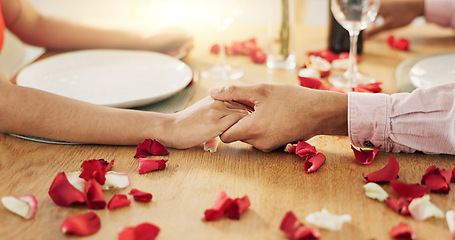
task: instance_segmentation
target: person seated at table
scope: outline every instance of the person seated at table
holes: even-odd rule
[[[403,27],[411,23],[416,17],[424,16],[427,21],[446,27],[450,27],[455,28],[455,0],[381,0],[381,6],[378,15],[383,17],[384,21],[382,25],[374,25],[366,29],[363,34],[364,37],[368,38],[380,32]]]
[[[139,33],[130,32],[118,30],[102,29],[86,26],[54,17],[45,16],[40,13],[29,3],[25,0],[0,0],[0,4],[5,22],[7,28],[24,42],[28,44],[55,50],[71,50],[101,48],[121,49],[144,50],[154,51],[172,55],[178,55],[187,53],[193,47],[193,37],[187,32],[180,28],[170,28],[156,34],[149,36],[144,36]]]
[[[192,147],[219,136],[226,129],[248,113],[248,109],[240,104],[216,101],[208,97],[181,111],[173,114],[167,114],[106,107],[87,103],[67,98],[42,91],[13,84],[0,71],[0,132],[26,135],[64,141],[84,143],[122,145],[135,145],[148,138],[157,140],[165,146],[182,149]],[[144,39],[132,34],[115,31],[98,30],[80,26],[41,16],[25,0],[0,0],[1,12],[5,17],[6,26],[24,40],[30,43],[57,49],[70,49],[108,47],[123,48],[137,48],[142,47],[150,50],[161,51],[171,54],[186,50],[191,39],[183,33],[157,36]],[[2,41],[5,25],[0,13],[0,45]]]

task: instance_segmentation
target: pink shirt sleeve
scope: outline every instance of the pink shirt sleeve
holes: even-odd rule
[[[425,17],[427,21],[432,22],[445,27],[450,27],[455,28],[455,0],[425,0],[425,7],[424,11]]]
[[[360,93],[352,92],[348,94],[348,131],[351,142],[354,146],[363,147],[373,147],[382,146],[381,150],[396,152],[411,152],[420,151],[431,154],[455,154],[455,82],[441,86],[425,89],[417,89],[411,93],[400,93],[391,95],[383,94],[378,94]]]

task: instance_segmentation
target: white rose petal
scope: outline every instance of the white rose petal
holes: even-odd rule
[[[375,183],[371,182],[366,184],[362,187],[364,187],[366,196],[372,198],[372,199],[376,199],[381,202],[382,202],[389,197],[387,193],[382,187]]]
[[[449,230],[452,238],[455,238],[455,210],[448,210],[446,214],[446,218]]]
[[[305,219],[307,222],[312,224],[318,227],[331,230],[341,230],[342,226],[344,222],[350,222],[351,220],[351,216],[347,214],[343,215],[337,215],[329,213],[324,207],[320,212],[317,212],[309,214]]]
[[[425,195],[422,197],[413,199],[409,205],[409,211],[413,217],[417,220],[424,220],[431,217],[442,218],[444,218],[444,213],[437,207],[432,203],[430,201],[430,197],[429,195]]]

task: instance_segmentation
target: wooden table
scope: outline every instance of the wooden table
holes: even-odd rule
[[[154,197],[151,203],[132,202],[131,206],[110,211],[106,209],[94,211],[101,219],[102,226],[99,232],[83,239],[116,239],[120,228],[124,226],[133,226],[143,222],[150,222],[162,228],[157,239],[287,239],[279,229],[280,223],[286,212],[292,210],[302,222],[308,214],[326,208],[330,213],[352,215],[352,222],[343,225],[342,231],[320,230],[323,239],[389,239],[389,230],[401,222],[407,223],[416,232],[419,239],[449,239],[449,232],[445,219],[431,219],[420,222],[409,216],[400,216],[384,204],[366,197],[363,188],[362,173],[368,173],[381,168],[387,163],[390,153],[380,152],[371,165],[363,166],[356,163],[347,136],[319,136],[308,141],[327,157],[325,164],[315,172],[307,175],[303,169],[303,159],[279,150],[269,153],[264,153],[244,143],[222,144],[216,153],[204,152],[201,147],[184,150],[170,149],[169,161],[165,170],[139,175],[137,160],[133,158],[136,146],[55,145],[32,142],[1,134],[0,142],[0,196],[12,195],[17,196],[32,194],[37,197],[39,208],[35,219],[26,221],[0,206],[0,239],[51,239],[78,238],[63,235],[59,227],[66,217],[91,211],[85,207],[57,207],[47,193],[56,174],[62,171],[69,172],[78,170],[83,160],[96,159],[116,160],[112,170],[128,173],[132,184],[129,188],[105,192],[107,201],[116,193],[127,194],[132,187],[152,193]],[[396,93],[394,78],[395,69],[401,61],[419,55],[438,52],[455,51],[454,31],[430,25],[409,27],[393,32],[398,36],[406,36],[410,41],[410,51],[404,52],[391,49],[385,43],[387,32],[366,42],[359,69],[374,76],[383,83],[384,93]],[[232,84],[279,83],[299,84],[295,72],[267,69],[265,65],[253,64],[247,57],[233,56],[228,58],[229,63],[243,67],[246,73],[243,79],[229,82],[201,79],[191,104],[204,97],[210,87]],[[409,183],[418,183],[427,168],[432,165],[451,170],[455,165],[455,157],[444,155],[404,154],[394,154],[400,165],[400,180]],[[211,207],[220,191],[225,191],[230,197],[241,197],[248,194],[252,207],[236,221],[225,218],[214,222],[205,222],[201,220],[205,210]],[[327,29],[323,27],[297,26],[298,60],[302,65],[307,51],[326,48]],[[216,56],[209,54],[209,47],[215,40],[212,29],[196,31],[196,44],[194,49],[184,61],[197,69],[210,66],[215,62]],[[241,40],[256,36],[260,45],[265,46],[265,28],[260,26],[236,26],[229,29],[231,38]],[[431,194],[431,201],[444,211],[455,209],[455,190],[447,194]],[[386,183],[383,187],[389,192],[393,191]]]

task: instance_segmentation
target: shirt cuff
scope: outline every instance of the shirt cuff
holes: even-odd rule
[[[455,1],[447,0],[425,0],[424,12],[425,18],[427,21],[435,23],[441,26],[447,27],[450,26],[455,27],[455,19],[452,15],[455,10]]]
[[[374,94],[366,93],[350,92],[348,95],[348,132],[351,143],[355,146],[360,147],[375,148],[382,145],[381,149],[388,151],[388,146],[386,146],[389,129],[388,123],[390,116],[390,112],[389,107],[391,103],[390,96],[386,94],[382,94],[378,93]]]

